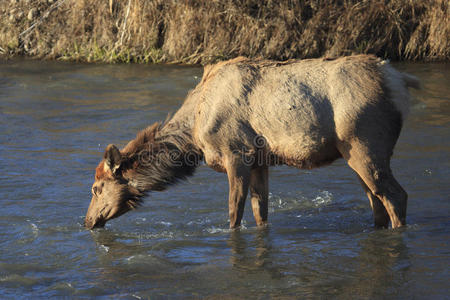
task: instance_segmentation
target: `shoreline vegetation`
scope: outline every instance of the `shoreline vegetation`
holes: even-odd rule
[[[290,0],[223,0],[198,1],[191,0],[0,0],[0,56],[7,57],[21,56],[39,59],[55,59],[86,62],[129,63],[164,63],[205,64],[240,56],[281,60],[296,58],[332,57],[357,53],[369,53],[394,60],[425,61],[450,61],[450,38],[449,4],[448,0],[417,1],[413,0],[358,1],[352,0],[329,1],[319,0],[294,1]]]

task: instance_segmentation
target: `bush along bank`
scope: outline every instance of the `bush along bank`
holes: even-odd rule
[[[445,0],[415,1],[406,0],[364,1],[345,0],[335,1],[311,0],[300,1],[282,0],[278,1],[240,0],[212,1],[175,0],[5,0],[0,2],[0,54],[7,56],[26,56],[35,58],[98,62],[133,62],[152,63],[165,62],[172,63],[205,64],[238,56],[259,57],[281,60],[293,58],[304,58],[347,55],[353,53],[370,53],[395,60],[448,61],[450,57],[450,44],[449,2]]]

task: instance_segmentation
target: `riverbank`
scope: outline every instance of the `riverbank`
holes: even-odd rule
[[[287,0],[275,1],[234,0],[218,1],[110,0],[106,1],[84,0],[5,0],[0,3],[0,53],[4,56],[23,56],[40,59],[56,59],[92,62],[116,62],[204,64],[241,55],[282,60],[293,58],[303,58],[344,55],[352,53],[370,53],[396,60],[427,61],[450,61],[450,42],[449,2],[445,0],[417,1],[402,0],[394,1],[330,1],[308,0],[299,3]]]

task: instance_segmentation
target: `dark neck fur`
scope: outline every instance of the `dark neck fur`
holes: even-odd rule
[[[124,177],[129,180],[130,184],[141,192],[152,190],[156,190],[160,191],[171,185],[192,175],[199,164],[202,157],[201,151],[193,144],[192,138],[190,130],[175,123],[161,124],[155,123],[155,124],[140,132],[137,136],[135,140],[130,141],[128,145],[122,150],[122,154],[126,157],[126,167],[123,173]]]

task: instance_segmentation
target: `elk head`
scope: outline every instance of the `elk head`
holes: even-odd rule
[[[143,195],[138,189],[129,184],[129,182],[123,175],[124,168],[126,164],[126,160],[116,146],[112,145],[108,145],[105,151],[103,159],[96,168],[95,179],[92,189],[92,198],[85,219],[85,225],[89,230],[98,227],[103,227],[108,220],[119,217],[130,210],[135,208],[139,205],[140,199]]]

